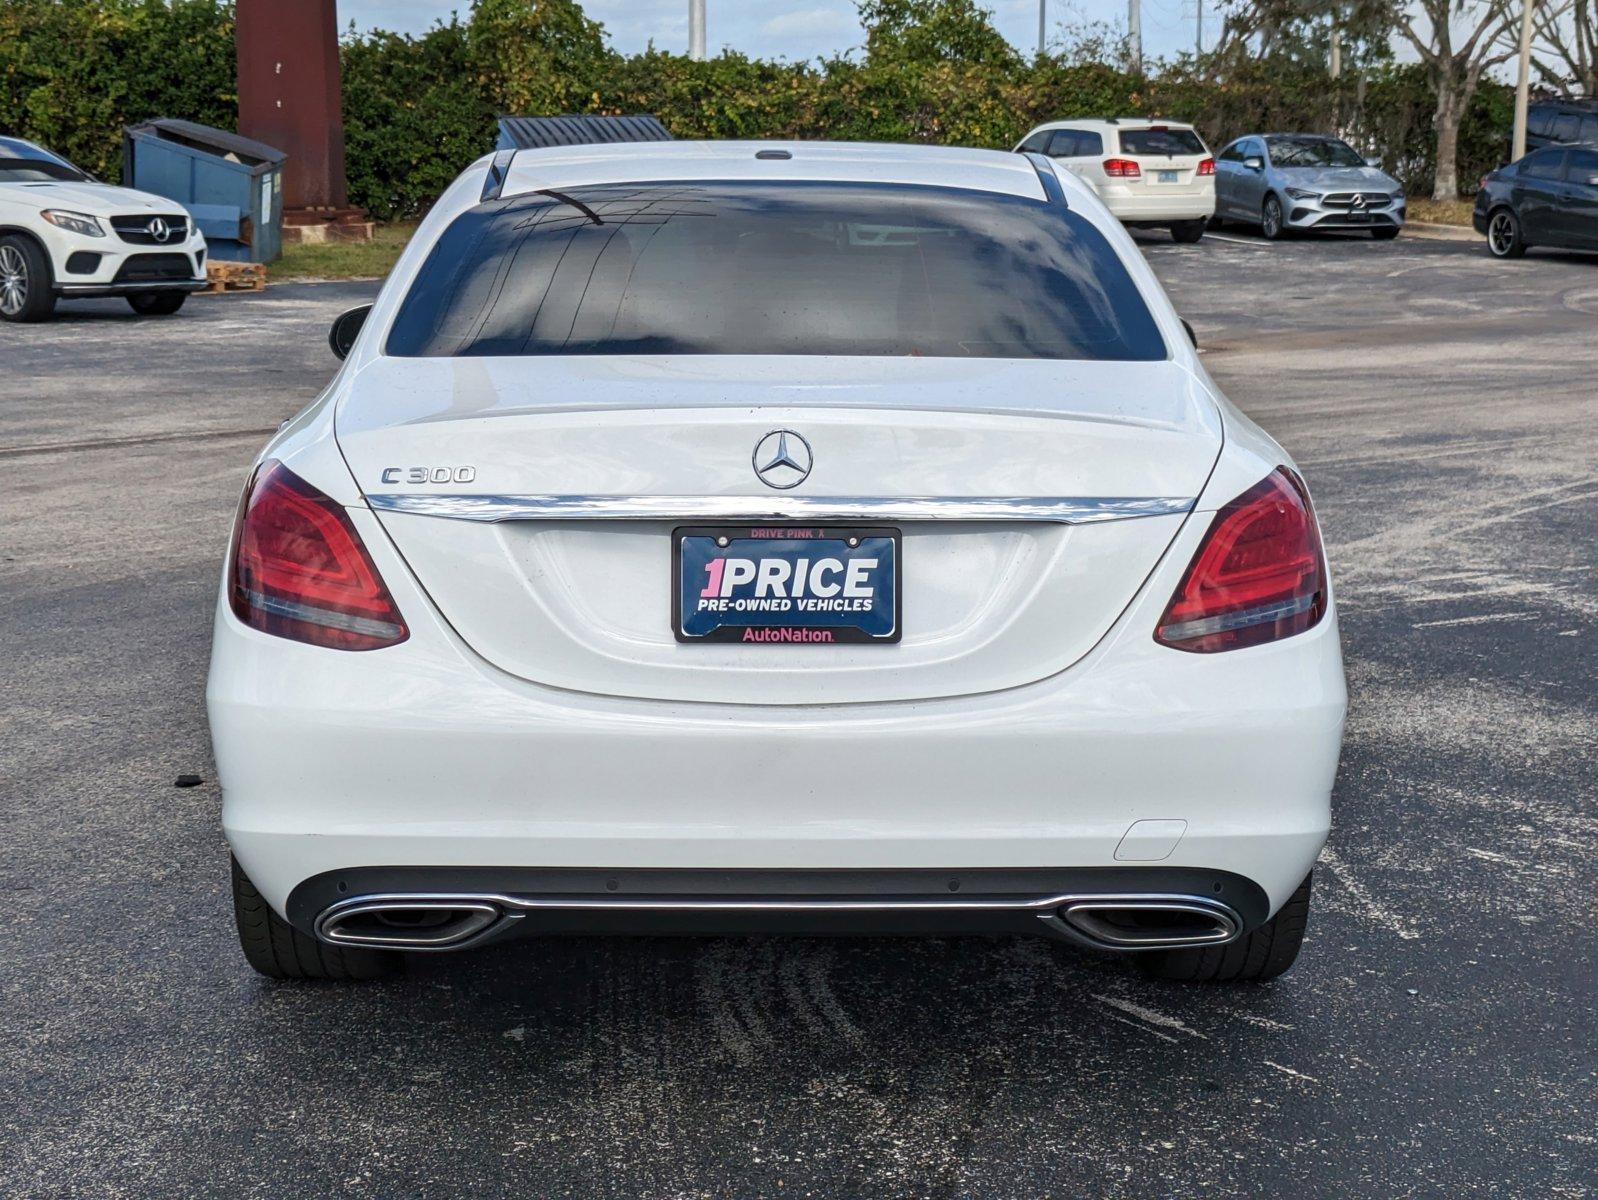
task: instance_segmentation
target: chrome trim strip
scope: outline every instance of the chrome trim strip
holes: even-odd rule
[[[1107,896],[1065,905],[1059,915],[1049,914],[1045,920],[1062,922],[1098,944],[1127,949],[1222,944],[1234,940],[1241,931],[1241,922],[1229,907],[1208,899],[1164,896]],[[1093,919],[1092,914],[1101,911],[1121,911],[1138,910],[1195,914],[1218,922],[1215,929],[1204,933],[1166,937],[1142,935]]]
[[[752,521],[1032,521],[1072,525],[1189,513],[1197,498],[1163,497],[828,497],[784,495],[704,496],[390,494],[367,494],[368,503],[376,510],[482,522],[539,520],[710,520],[740,523]]]
[[[1214,917],[1232,932],[1195,939],[1180,939],[1180,944],[1198,940],[1210,945],[1232,940],[1243,930],[1242,918],[1227,904],[1207,897],[1157,893],[1071,893],[1009,898],[905,897],[789,897],[660,895],[631,897],[578,894],[530,896],[488,892],[480,893],[380,893],[352,897],[329,906],[314,922],[318,938],[351,945],[352,939],[327,932],[341,917],[392,907],[494,910],[500,918],[444,944],[404,943],[406,950],[454,950],[477,944],[516,921],[541,911],[729,912],[745,913],[973,911],[1034,913],[1052,927],[1107,949],[1146,949],[1179,943],[1175,940],[1163,943],[1109,942],[1061,917],[1072,908],[1111,908],[1144,907],[1193,911]]]
[[[317,920],[315,930],[318,937],[332,944],[343,945],[386,946],[407,949],[454,949],[478,938],[502,918],[498,905],[477,898],[443,901],[428,897],[408,898],[395,902],[393,898],[368,897],[354,902],[332,906]],[[357,934],[340,931],[339,924],[353,917],[396,909],[415,911],[441,911],[470,914],[464,923],[441,934],[430,934],[424,929],[408,931],[396,928],[393,933],[373,933]]]

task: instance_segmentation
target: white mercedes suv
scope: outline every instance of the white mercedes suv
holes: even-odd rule
[[[442,196],[370,307],[339,318],[332,341],[348,358],[326,391],[270,441],[249,473],[221,580],[208,697],[240,936],[249,963],[269,977],[369,978],[397,968],[405,951],[460,950],[530,933],[734,931],[1020,933],[1127,953],[1155,975],[1185,979],[1258,980],[1283,972],[1299,952],[1340,743],[1346,698],[1331,585],[1308,492],[1286,453],[1220,395],[1139,251],[1089,188],[1042,156],[884,145],[672,142],[503,152],[472,165]]]
[[[101,183],[54,153],[25,140],[0,136],[0,318],[18,323],[49,318],[58,298],[124,296],[137,314],[170,315],[182,307],[187,295],[206,286],[206,242],[181,204],[152,194]]]

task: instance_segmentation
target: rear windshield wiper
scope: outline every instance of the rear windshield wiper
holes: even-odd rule
[[[540,189],[537,194],[544,195],[577,209],[594,224],[601,226],[605,223],[598,214],[588,206],[580,201],[561,192],[550,189]]]

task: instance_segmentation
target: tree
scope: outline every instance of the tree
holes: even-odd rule
[[[993,25],[991,12],[973,0],[857,0],[860,21],[867,33],[867,63],[879,65],[893,64],[931,66],[941,63],[1010,68],[1019,64],[1019,54]]]
[[[1436,148],[1433,200],[1456,200],[1459,195],[1457,166],[1460,124],[1485,72],[1506,61],[1515,54],[1513,17],[1507,0],[1416,0],[1417,14],[1403,13],[1398,18],[1398,32],[1416,49],[1425,68],[1435,99],[1434,111]],[[1463,34],[1465,39],[1456,46],[1456,36]]]
[[[468,26],[468,47],[471,60],[479,69],[478,83],[491,105],[503,114],[546,115],[576,112],[586,109],[594,82],[602,78],[610,59],[602,25],[586,17],[578,0],[475,0]]]
[[[1538,6],[1534,16],[1535,39],[1533,62],[1534,69],[1549,86],[1561,91],[1577,90],[1588,96],[1598,96],[1598,0],[1564,0],[1563,4],[1545,1]]]
[[[1223,27],[1212,52],[1219,62],[1236,63],[1248,59],[1282,57],[1303,66],[1329,65],[1330,42],[1336,37],[1343,72],[1365,69],[1392,60],[1390,45],[1399,13],[1398,0],[1226,0],[1220,5]]]

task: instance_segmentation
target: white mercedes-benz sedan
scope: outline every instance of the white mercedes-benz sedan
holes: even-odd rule
[[[1257,981],[1287,969],[1303,940],[1312,866],[1325,839],[1346,701],[1335,609],[1311,498],[1285,452],[1221,396],[1133,242],[1085,184],[1039,155],[881,145],[677,142],[505,152],[472,165],[439,200],[370,308],[340,317],[332,340],[347,359],[325,393],[275,435],[249,473],[221,583],[208,696],[241,941],[250,964],[271,977],[368,978],[395,969],[403,951],[459,950],[522,935],[585,932],[1021,933],[1122,952],[1162,978]]]

